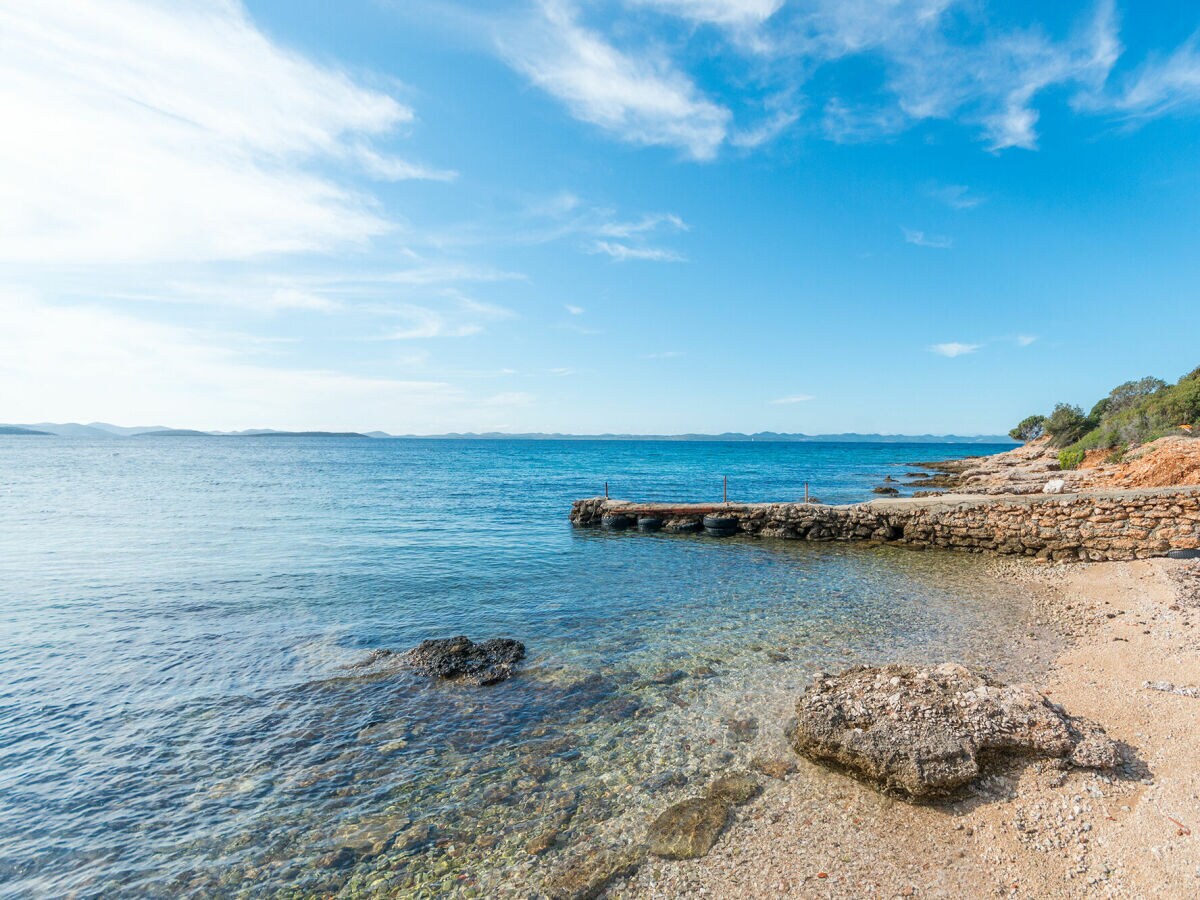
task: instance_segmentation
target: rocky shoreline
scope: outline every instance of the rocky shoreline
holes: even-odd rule
[[[1191,829],[1200,827],[1200,776],[1193,752],[1200,740],[1200,699],[1176,688],[1200,683],[1200,563],[1164,560],[1061,566],[995,560],[999,572],[1038,586],[1043,617],[1058,624],[1067,644],[1043,679],[1036,710],[1068,709],[1102,725],[1120,754],[1098,760],[1114,767],[1082,768],[1066,765],[1054,753],[989,755],[985,773],[952,797],[911,801],[798,754],[759,797],[727,812],[734,824],[717,835],[704,858],[688,860],[638,856],[632,845],[625,849],[621,866],[589,870],[600,879],[551,896],[672,897],[854,897],[871,896],[1192,897],[1200,887],[1200,848]],[[965,677],[951,667],[946,678]]]
[[[1191,829],[1200,827],[1200,769],[1194,759],[1200,727],[1200,562],[1161,556],[1194,557],[1200,547],[1200,488],[1189,484],[1113,490],[1112,485],[1138,485],[1139,473],[1160,471],[1168,442],[1135,460],[1132,469],[1097,463],[1084,473],[1061,472],[1054,452],[1041,441],[995,457],[931,464],[903,488],[927,488],[929,496],[832,507],[814,503],[689,505],[632,503],[597,497],[575,502],[570,519],[577,527],[837,541],[995,552],[990,564],[1000,576],[1035,587],[1044,620],[1066,644],[1036,685],[1005,685],[957,666],[857,668],[836,676],[816,672],[785,732],[795,755],[770,761],[762,797],[757,783],[743,806],[720,799],[714,791],[678,802],[651,823],[647,839],[583,862],[547,884],[547,895],[561,898],[611,897],[1112,896],[1194,897],[1200,892],[1200,851]]]
[[[1194,485],[1200,484],[1200,438],[1168,436],[1120,454],[1104,450],[1088,451],[1078,468],[1062,469],[1058,448],[1052,445],[1048,437],[1042,437],[1004,453],[927,463],[913,463],[913,468],[926,470],[927,474],[909,473],[910,481],[903,487],[924,489],[913,496],[940,493],[983,495],[1023,495],[1047,493],[1063,493]]]
[[[819,542],[862,541],[893,543],[915,549],[935,548],[991,552],[1059,561],[1093,561],[1141,559],[1200,548],[1200,487],[1183,486],[1121,491],[1098,491],[1068,495],[998,496],[951,495],[921,499],[887,499],[843,506],[799,502],[707,505],[629,502],[600,497],[575,501],[569,519],[577,527],[601,527],[611,531],[631,530],[694,533],[701,530],[713,536],[745,535]]]

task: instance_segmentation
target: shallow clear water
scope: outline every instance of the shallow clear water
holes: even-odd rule
[[[785,750],[780,733],[789,703],[813,670],[859,661],[960,659],[1009,666],[1031,609],[1021,588],[989,579],[975,556],[785,542],[576,531],[565,522],[570,501],[602,490],[629,499],[713,500],[729,474],[731,500],[795,499],[806,482],[827,503],[865,499],[885,475],[902,476],[907,462],[1004,449],[977,446],[144,438],[112,442],[0,436],[0,896],[436,894],[523,895],[572,853],[643,827],[647,815],[714,772]],[[404,674],[364,676],[346,668],[377,647],[406,648],[429,636],[521,638],[530,652],[520,676],[490,689],[425,682]],[[544,856],[526,852],[530,838],[550,830],[559,838]]]

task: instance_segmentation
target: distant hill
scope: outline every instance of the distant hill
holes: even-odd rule
[[[212,433],[197,430],[187,429],[175,429],[159,428],[153,430],[141,432],[130,432],[129,437],[215,437]]]
[[[6,426],[62,436],[111,439],[135,437],[276,437],[448,440],[607,441],[733,442],[896,443],[1016,444],[1009,436],[993,435],[913,435],[848,433],[813,435],[775,432],[703,434],[696,433],[672,435],[602,434],[583,435],[539,432],[518,434],[498,432],[476,433],[448,433],[432,435],[395,435],[384,432],[283,431],[268,429],[252,429],[230,432],[206,431],[159,426],[128,427],[96,422],[87,425],[75,423],[59,424],[48,423]]]
[[[4,425],[0,425],[0,435],[36,435],[49,436],[50,432],[16,426]]]
[[[435,435],[410,435],[382,436],[409,439],[446,440],[532,440],[589,441],[659,441],[682,442],[762,442],[831,443],[951,443],[974,444],[1014,444],[1012,437],[997,435],[911,435],[850,433],[811,435],[791,433],[760,432],[751,434],[741,433],[661,435],[609,434],[580,435],[555,433],[524,433],[518,434],[491,432],[487,433],[451,433]],[[376,436],[382,433],[371,433]]]
[[[25,424],[9,427],[20,427],[38,431],[43,433],[65,437],[111,439],[118,437],[114,433],[94,427],[77,423],[39,423],[35,424]]]
[[[123,437],[154,432],[174,431],[178,429],[172,429],[162,426],[148,426],[132,427],[118,426],[107,423],[95,422],[91,422],[87,427],[104,431],[114,435]]]
[[[322,437],[351,438],[368,438],[368,435],[356,432],[301,431],[252,430],[233,433],[229,436],[244,437]]]

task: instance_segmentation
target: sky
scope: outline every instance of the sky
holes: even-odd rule
[[[988,3],[981,0],[222,0],[0,0],[0,422],[93,421],[227,430],[256,427],[431,433],[454,431],[1003,433],[1024,416],[1065,400],[1088,406],[1119,382],[1149,374],[1173,380],[1200,364],[1200,10],[1187,3]]]

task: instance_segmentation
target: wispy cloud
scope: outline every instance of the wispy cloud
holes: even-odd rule
[[[684,353],[680,351],[661,351],[645,354],[641,357],[644,359],[652,360],[663,359],[671,359],[683,357]]]
[[[585,309],[582,307],[571,304],[565,304],[564,309],[570,314],[574,316],[584,315]]]
[[[1111,110],[1135,118],[1149,118],[1200,105],[1200,32],[1196,32],[1171,54],[1165,57],[1155,57],[1148,60],[1118,88],[1111,94],[1096,94],[1084,101],[1083,106],[1103,110]]]
[[[374,150],[369,142],[415,120],[412,110],[386,94],[360,85],[347,75],[280,47],[255,27],[237,2],[108,2],[12,0],[0,12],[0,30],[7,36],[0,60],[0,119],[8,124],[0,148],[0,259],[28,263],[103,263],[243,259],[264,254],[318,250],[365,241],[393,227],[372,198],[352,190],[330,173],[347,164],[380,178],[444,177],[449,174],[409,164]]]
[[[455,323],[451,321],[441,312],[428,308],[410,305],[394,307],[394,314],[406,320],[406,324],[383,334],[381,339],[394,341],[420,339],[466,337],[482,332],[482,325],[473,322]]]
[[[1026,347],[1031,345],[1038,340],[1038,337],[1034,335],[1023,334],[1017,336],[1015,339],[1019,347]]]
[[[947,236],[927,233],[921,230],[901,228],[906,242],[921,247],[937,249],[948,249],[953,247],[953,240]]]
[[[607,241],[597,241],[593,246],[595,253],[605,254],[620,262],[630,261],[683,262],[687,258],[674,251],[660,248],[644,247],[634,247],[623,243]]]
[[[797,394],[774,399],[769,402],[774,405],[786,405],[802,403],[815,399],[813,395],[805,394]]]
[[[508,63],[567,106],[574,116],[634,144],[678,147],[695,160],[709,160],[727,145],[750,149],[769,142],[800,122],[840,143],[886,139],[923,122],[948,121],[974,131],[989,150],[1037,149],[1042,103],[1051,92],[1065,97],[1076,113],[1144,118],[1200,105],[1200,32],[1167,56],[1152,55],[1118,85],[1110,78],[1123,53],[1115,0],[1097,0],[1066,27],[1047,27],[1034,19],[1001,26],[983,5],[964,0],[814,0],[620,0],[626,10],[653,11],[653,16],[608,15],[581,0],[532,0],[533,14],[502,19],[496,42]],[[880,73],[880,80],[864,79],[839,94],[830,94],[818,73],[852,59],[864,61]],[[805,107],[819,111],[807,124],[801,116]],[[663,21],[679,26],[662,36]],[[763,94],[779,100],[763,109]],[[745,91],[748,82],[761,90]]]
[[[233,348],[227,337],[153,322],[91,305],[50,304],[31,294],[0,290],[0,377],[19,372],[23,389],[6,394],[6,415],[19,420],[75,420],[156,421],[202,428],[236,429],[254,427],[425,432],[487,428],[499,423],[492,410],[530,402],[528,395],[474,395],[442,380],[418,380],[265,364],[254,341]]]
[[[448,263],[432,263],[403,268],[392,268],[375,271],[366,271],[354,273],[340,272],[328,279],[344,285],[381,284],[420,286],[474,282],[482,283],[526,280],[526,276],[521,273],[503,270],[484,265]]]
[[[634,221],[612,221],[603,223],[597,227],[597,232],[601,235],[609,237],[624,238],[656,230],[662,227],[677,231],[687,231],[689,226],[677,215],[669,213],[658,213],[644,216]]]
[[[575,117],[595,125],[625,141],[635,144],[676,147],[695,160],[713,159],[727,135],[730,111],[704,97],[694,83],[664,56],[623,54],[600,34],[579,24],[577,11],[568,0],[540,0],[534,16],[506,22],[496,39],[502,57],[539,87],[563,102]]]
[[[926,187],[925,191],[926,195],[955,210],[965,210],[974,208],[983,203],[983,198],[971,193],[970,189],[965,185],[955,184],[940,185],[934,184]]]
[[[402,320],[403,326],[386,330],[376,339],[391,340],[403,340],[468,337],[482,332],[487,323],[513,318],[515,314],[507,308],[473,299],[449,288],[441,293],[446,302],[441,308],[409,303],[391,303],[377,307],[373,311],[376,315]]]
[[[951,358],[974,353],[983,345],[971,343],[949,342],[931,345],[928,349],[935,354]]]
[[[773,15],[783,6],[784,0],[625,0],[629,5],[653,8],[697,22],[738,28],[761,24]]]
[[[439,169],[416,163],[396,157],[381,154],[367,146],[359,145],[354,147],[353,154],[367,172],[374,177],[386,181],[424,180],[450,182],[458,179],[458,172],[451,170]]]

